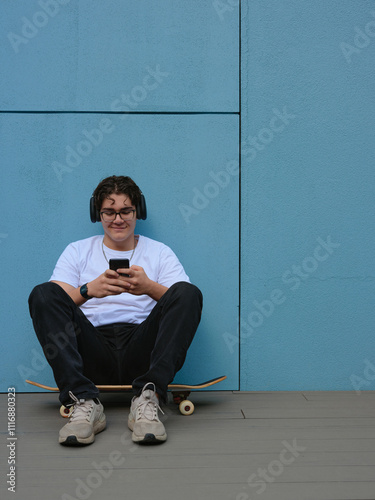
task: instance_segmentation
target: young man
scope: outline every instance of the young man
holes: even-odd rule
[[[96,384],[132,384],[135,395],[132,400],[128,421],[134,442],[164,442],[167,436],[164,426],[158,417],[159,403],[166,402],[168,385],[182,366],[200,320],[202,307],[202,294],[191,282],[173,251],[165,245],[135,233],[136,219],[147,217],[144,198],[139,188],[129,177],[113,176],[102,180],[93,193],[91,215],[93,221],[101,220],[105,236],[96,236],[71,243],[60,256],[49,282],[36,286],[29,296],[29,307],[35,331],[54,374],[60,393],[60,402],[66,406],[74,406],[68,423],[59,432],[59,442],[64,445],[81,445],[93,443],[97,433],[105,429],[106,421]],[[130,268],[109,269],[109,259],[126,258],[130,260]]]

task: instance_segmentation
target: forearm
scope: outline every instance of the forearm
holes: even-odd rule
[[[77,306],[80,306],[86,302],[87,302],[88,299],[86,299],[81,295],[80,291],[80,287],[77,288],[72,290],[70,293],[68,291],[69,296],[70,296]],[[90,298],[89,290],[88,293],[88,294]]]
[[[150,297],[154,300],[157,301],[161,298],[168,289],[168,288],[160,284],[153,281],[151,281],[150,288],[147,294]]]
[[[141,291],[137,290],[138,286],[129,282],[133,280],[122,279],[113,281],[118,286],[111,285],[112,291],[97,290],[99,277],[97,280],[87,283],[87,293],[90,298],[95,297],[100,298],[109,295],[116,295],[125,291],[132,293],[135,295],[140,295],[145,293],[151,298],[156,301],[160,299],[168,289],[168,288],[149,279],[146,287],[144,282]],[[77,306],[80,306],[88,300],[83,297],[80,292],[80,287],[75,288],[67,283],[57,281],[53,281],[63,288],[66,293],[70,296]]]
[[[80,287],[76,288],[66,283],[57,281],[52,281],[62,287],[66,293],[70,296],[77,306],[84,304],[87,300],[81,295],[80,291]]]

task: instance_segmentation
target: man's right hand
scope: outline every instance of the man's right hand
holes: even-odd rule
[[[92,281],[87,284],[89,298],[90,297],[102,298],[111,295],[118,295],[128,290],[127,288],[117,272],[113,270],[107,269],[105,272]]]

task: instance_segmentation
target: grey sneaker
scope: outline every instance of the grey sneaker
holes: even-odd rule
[[[68,446],[75,446],[91,444],[94,440],[96,434],[102,431],[106,428],[106,418],[103,412],[103,407],[99,400],[87,399],[89,400],[82,399],[78,400],[71,391],[69,395],[74,402],[72,405],[74,407],[68,422],[60,431],[59,436],[59,443]]]
[[[140,397],[133,397],[128,420],[128,427],[133,431],[132,438],[133,442],[152,443],[164,442],[168,438],[163,424],[158,417],[158,409],[164,414],[159,405],[159,401],[155,391],[155,384],[149,383],[144,386]],[[148,389],[151,385],[154,389]]]

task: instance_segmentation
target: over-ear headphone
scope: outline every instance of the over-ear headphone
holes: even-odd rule
[[[145,198],[142,192],[141,191],[141,196],[139,204],[136,207],[136,215],[137,219],[146,220],[147,216],[147,210]],[[90,216],[91,220],[93,223],[101,221],[99,209],[98,211],[95,206],[94,198],[93,195],[90,199]]]

